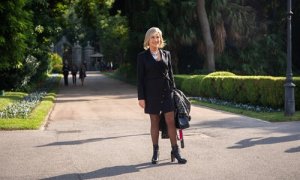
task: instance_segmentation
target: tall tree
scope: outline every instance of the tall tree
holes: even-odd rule
[[[115,64],[119,64],[123,62],[127,50],[128,30],[127,20],[126,17],[120,15],[120,12],[111,10],[114,0],[105,0],[101,1],[97,0],[79,0],[75,6],[76,18],[81,24],[81,34],[75,37],[83,43],[87,41],[91,42],[92,46],[94,46],[96,51],[103,53],[105,57],[103,61],[111,61]]]
[[[214,43],[212,39],[211,33],[210,26],[207,15],[205,5],[205,0],[197,0],[197,9],[198,17],[201,27],[203,38],[205,46],[206,52],[205,57],[206,55],[206,60],[204,64],[205,68],[207,68],[208,71],[211,72],[215,71],[215,67],[214,50]]]
[[[36,43],[28,43],[29,48],[29,52],[32,56],[36,57],[40,65],[37,69],[37,73],[31,78],[34,80],[38,80],[45,77],[50,65],[48,53],[49,53],[51,43],[55,42],[58,37],[60,37],[62,30],[65,26],[65,22],[63,18],[68,10],[68,5],[74,0],[27,0],[26,9],[33,11],[33,17],[32,22],[34,25],[34,33],[36,36]]]
[[[26,2],[25,0],[19,0],[13,1],[5,0],[0,3],[0,17],[1,21],[0,28],[0,51],[1,57],[0,66],[0,70],[6,70],[12,68],[17,68],[22,66],[22,62],[26,53],[26,49],[27,47],[26,43],[27,39],[32,32],[33,25],[31,21],[32,14],[28,11],[24,9]]]
[[[1,21],[0,26],[0,80],[0,89],[7,89],[14,88],[22,82],[24,74],[25,57],[27,56],[28,42],[30,41],[34,42],[35,40],[33,34],[33,25],[31,20],[32,16],[32,13],[24,8],[26,4],[26,0],[19,0],[13,1],[5,0],[0,2],[0,17]]]

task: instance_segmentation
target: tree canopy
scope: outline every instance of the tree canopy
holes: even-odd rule
[[[224,70],[246,75],[268,75],[281,76],[285,75],[286,63],[286,2],[278,0],[212,0],[208,1],[202,0],[80,0],[17,0],[13,1],[3,0],[0,4],[0,73],[1,82],[0,89],[7,89],[18,88],[42,77],[49,71],[51,44],[59,40],[64,34],[72,44],[77,41],[85,45],[89,40],[98,52],[105,54],[105,60],[113,62],[121,66],[132,67],[128,69],[134,74],[137,53],[143,50],[142,44],[146,30],[153,26],[159,27],[162,31],[167,43],[166,49],[171,51],[175,73],[196,74],[217,70]],[[300,53],[297,49],[300,43],[299,39],[300,23],[300,1],[293,1],[293,10],[294,14],[292,18],[293,36],[293,70],[295,74],[300,74]],[[207,51],[208,43],[206,38],[211,36],[213,51]]]

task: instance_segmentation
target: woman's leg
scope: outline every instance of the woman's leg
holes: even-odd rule
[[[151,159],[152,163],[153,164],[157,164],[159,160],[159,147],[158,143],[159,137],[159,123],[160,119],[159,115],[154,114],[150,114],[151,126],[151,130],[150,128],[151,135],[153,146],[153,150],[152,161]]]
[[[81,77],[81,83],[83,87],[84,78],[82,77]]]
[[[168,133],[171,143],[172,148],[171,155],[171,161],[173,162],[175,158],[177,159],[178,163],[183,164],[184,164],[188,161],[187,160],[181,157],[177,143],[177,138],[176,140],[177,133],[176,129],[174,116],[174,112],[168,112],[166,113],[165,114],[165,118],[168,129]]]
[[[177,133],[175,124],[174,115],[174,111],[170,112],[168,112],[164,114],[166,123],[167,124],[169,139],[170,137],[171,145],[173,146],[177,145]]]
[[[153,145],[158,145],[159,133],[159,125],[160,119],[158,114],[150,114],[151,126],[150,131]]]

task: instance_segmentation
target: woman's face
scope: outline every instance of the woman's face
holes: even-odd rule
[[[161,44],[161,40],[160,36],[158,32],[155,33],[150,36],[149,43],[149,47],[152,48],[159,48],[160,44]]]

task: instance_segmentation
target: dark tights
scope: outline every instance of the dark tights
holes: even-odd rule
[[[166,123],[167,125],[169,138],[170,138],[171,145],[173,146],[177,145],[177,140],[176,138],[177,134],[175,124],[174,116],[174,112],[172,111],[173,112],[168,112],[164,114]],[[154,145],[158,145],[159,135],[159,123],[160,119],[158,114],[150,114],[151,126],[151,127],[150,131],[153,144]]]

